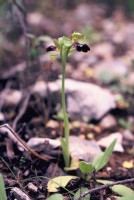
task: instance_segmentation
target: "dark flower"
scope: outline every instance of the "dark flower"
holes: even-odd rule
[[[83,44],[75,43],[76,50],[80,52],[83,51],[81,52],[86,52],[90,51],[90,49],[88,45],[87,44]]]
[[[87,52],[91,50],[90,49],[88,45],[87,44],[83,44],[82,49],[83,52]]]
[[[56,46],[52,45],[46,48],[47,53],[48,52],[51,51],[55,51],[56,50]]]
[[[82,44],[77,44],[76,46],[76,50],[80,52],[82,51]]]

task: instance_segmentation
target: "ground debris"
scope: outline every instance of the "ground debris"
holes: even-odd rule
[[[38,189],[38,187],[34,185],[34,184],[30,182],[27,187],[28,187],[29,190],[35,193],[37,193]]]
[[[29,197],[26,193],[22,192],[19,188],[15,187],[11,190],[11,191],[14,196],[17,200],[31,200],[31,198],[29,198]]]

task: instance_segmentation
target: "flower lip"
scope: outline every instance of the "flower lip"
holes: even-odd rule
[[[83,52],[87,52],[91,50],[90,49],[88,45],[87,44],[83,44],[82,49]]]
[[[51,51],[55,51],[57,49],[56,46],[52,45],[46,48],[47,53],[48,52]]]
[[[90,51],[90,47],[86,44],[82,44],[76,43],[74,45],[77,51],[82,52],[80,51],[85,52],[86,52]]]
[[[76,50],[80,52],[82,51],[82,45],[81,44],[77,44],[76,46]]]

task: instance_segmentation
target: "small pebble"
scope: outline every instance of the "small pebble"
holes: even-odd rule
[[[28,185],[28,189],[33,192],[37,193],[38,189],[38,187],[37,187],[32,183],[30,182]]]
[[[5,118],[4,114],[0,112],[0,120],[1,122],[5,120]]]

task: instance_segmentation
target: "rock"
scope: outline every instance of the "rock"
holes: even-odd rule
[[[3,122],[5,119],[5,117],[3,113],[1,111],[0,114],[0,122]]]
[[[84,27],[90,28],[90,24],[92,29],[92,26],[94,23],[93,24],[94,20],[92,19],[96,19],[97,20],[96,16],[102,16],[105,12],[106,9],[104,8],[106,7],[93,5],[91,6],[90,4],[88,5],[84,3],[79,3],[81,4],[78,4],[75,10],[73,10],[74,17],[75,21],[75,27],[77,23],[77,21],[81,28],[83,24],[83,28]],[[71,15],[72,19],[73,21],[73,18]]]
[[[133,23],[129,23],[128,25],[127,23],[127,27],[125,27],[126,36],[125,40],[129,47],[129,48],[134,46],[134,24]]]
[[[72,157],[76,157],[80,159],[84,160],[88,162],[91,162],[94,158],[96,156],[101,152],[101,150],[100,148],[94,140],[90,141],[89,140],[81,139],[78,137],[74,136],[70,136],[69,139],[70,144],[69,142],[70,153]],[[27,146],[28,144],[32,149],[36,144],[36,146],[41,144],[45,142],[46,140],[54,147],[52,148],[56,148],[60,146],[61,146],[60,139],[56,139],[42,138],[32,138],[27,142]]]
[[[79,4],[81,5],[77,6],[77,8],[75,12],[75,16],[78,21],[81,21],[78,23],[83,22],[84,22],[88,19],[91,19],[92,17],[91,18],[92,13],[91,15],[91,11],[90,7],[85,4]]]
[[[41,24],[44,19],[44,15],[38,12],[39,13],[36,12],[28,14],[27,19],[29,24],[30,23],[32,25],[37,25]]]
[[[29,190],[35,193],[37,193],[38,189],[38,187],[34,185],[34,184],[30,182],[29,184],[28,182],[28,186],[27,186]]]
[[[11,191],[13,194],[15,198],[15,199],[20,200],[30,200],[32,199],[28,197],[28,195],[21,191],[19,188],[15,187],[12,189],[11,190]]]
[[[42,80],[38,81],[37,81],[33,87],[33,89],[32,87],[33,93],[39,93],[40,95],[45,97],[47,94],[47,84]]]
[[[116,107],[114,97],[109,91],[98,86],[94,84],[77,81],[69,79],[66,79],[65,84],[66,99],[67,105],[67,109],[69,116],[72,120],[82,120],[86,117],[88,121],[94,119],[98,120],[99,119],[110,110]],[[61,102],[61,81],[59,78],[59,80],[47,84],[47,86],[46,86],[45,82],[41,81],[40,83],[37,82],[33,87],[33,92],[39,93],[41,95],[45,95],[43,96],[47,98],[47,90],[46,88],[48,87],[50,93],[51,99],[52,102],[56,105]]]
[[[91,140],[81,139],[78,137],[74,136],[70,136],[69,143],[70,141],[70,153],[72,157],[76,157],[80,159],[85,160],[87,162],[92,162],[93,159],[100,153],[101,153],[101,149],[100,148],[94,140]]]
[[[9,106],[14,106],[18,105],[20,101],[22,98],[22,92],[18,90],[9,89],[5,89],[7,90],[2,91],[0,95],[1,97],[1,101],[5,103],[3,104]]]
[[[114,151],[120,152],[124,152],[124,150],[122,146],[122,141],[123,137],[121,133],[119,132],[115,132],[117,133],[113,133],[101,139],[97,142],[97,144],[103,147],[106,147],[107,148],[111,143],[114,139],[117,139],[117,141],[114,148]]]
[[[128,76],[126,80],[126,83],[128,87],[133,87],[134,85],[134,72],[131,72]]]
[[[75,51],[73,55],[73,59],[77,64],[78,62],[78,69],[80,67],[81,63],[88,66],[92,66],[96,64],[98,61],[98,59],[95,55],[91,54],[90,55],[84,54],[79,54],[76,52]]]
[[[124,130],[123,132],[123,136],[126,140],[130,141],[134,141],[134,136],[130,130]]]
[[[59,24],[53,21],[48,17],[46,15],[44,18],[44,15],[38,12],[30,12],[29,14],[28,12],[27,18],[28,24],[30,24],[34,29],[35,27],[35,32],[33,33],[39,33],[39,31],[43,31],[45,27],[45,30],[49,31],[53,31],[50,33],[54,33],[54,29],[55,31],[59,29],[60,28]],[[56,30],[55,29],[55,24],[57,28]]]
[[[67,95],[67,110],[71,119],[76,120],[82,120],[84,116],[85,117],[89,120],[95,119],[99,119],[106,113],[111,109],[115,107],[115,104],[114,99],[111,93],[107,90],[103,89],[100,87],[93,84],[76,81],[71,80],[67,79],[65,84]]]
[[[93,53],[97,56],[104,59],[111,59],[113,56],[115,50],[113,45],[109,42],[103,42],[105,43],[101,43],[96,45],[95,46],[93,49]]]
[[[114,127],[118,124],[117,123],[115,119],[112,115],[109,114],[107,115],[102,119],[100,123],[100,127],[104,130],[105,129],[109,129]]]
[[[59,127],[59,123],[57,121],[53,120],[49,120],[46,125],[46,128],[57,129]]]
[[[106,82],[110,82],[114,80],[116,79],[114,78],[118,78],[126,75],[128,71],[128,67],[124,61],[120,59],[115,59],[117,60],[112,60],[101,62],[95,65],[94,70],[95,68],[95,75],[96,79],[102,80],[104,82],[105,81],[106,83],[105,79],[108,81]],[[108,79],[109,77],[109,81]],[[103,80],[104,78],[104,81]]]
[[[47,179],[43,179],[42,184],[43,187],[47,187],[46,186],[49,180],[50,178],[51,180],[52,176],[56,177],[61,176],[65,176],[66,175],[65,171],[64,171],[56,164],[51,162],[49,166],[43,175],[43,176],[49,178]]]
[[[32,139],[31,137],[27,143],[28,146],[32,147],[37,146],[41,144],[45,143],[45,141],[48,141],[51,146],[52,144],[53,148],[56,148],[60,146],[60,140],[58,139],[53,139],[55,140],[47,138],[43,138],[33,137]]]
[[[63,176],[67,174],[59,167],[59,166],[54,163],[51,162],[48,168],[47,169],[47,170],[44,175],[45,176],[48,178],[52,178],[52,174],[53,174],[55,168],[55,170],[54,176],[56,177],[59,176]],[[48,180],[45,181],[48,182]]]

